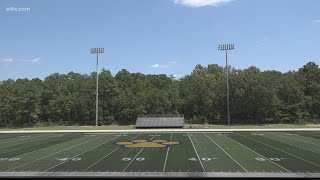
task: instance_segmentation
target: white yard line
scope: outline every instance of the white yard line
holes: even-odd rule
[[[136,158],[144,149],[143,147],[137,154],[129,163],[122,172],[124,172]],[[151,138],[151,140],[155,137],[157,133]]]
[[[265,137],[269,139],[277,141],[283,143],[296,147],[307,151],[315,153],[320,155],[320,153],[319,152],[315,152],[311,150],[307,149],[304,148],[293,144],[290,144],[286,142],[284,142],[280,140],[271,138],[272,137],[264,136]],[[293,140],[295,140],[294,138]]]
[[[6,171],[5,172],[11,171],[17,168],[31,163],[42,159],[53,155],[59,153],[70,149],[81,145],[95,140],[103,137],[100,137],[87,141],[81,143],[67,148],[61,150],[50,154],[37,159],[31,161],[20,165]]]
[[[134,158],[135,160],[137,156],[142,152],[144,148],[142,148],[136,155],[129,163],[123,170],[122,172],[124,172],[130,165],[134,160]]]
[[[170,145],[167,149],[167,151],[165,161],[164,163],[163,172],[165,172],[166,165],[169,149],[170,151]],[[172,134],[171,132],[170,142],[172,139]]]
[[[199,156],[195,147],[191,138],[190,137],[189,133],[187,133],[188,136],[190,140],[195,151],[199,161],[204,171],[205,173],[206,171]]]
[[[270,134],[274,135],[286,138],[298,141],[311,144],[318,146],[320,146],[320,144],[316,144],[311,142],[305,141],[298,139],[297,139],[290,137],[285,136],[277,134],[272,133]],[[306,138],[308,137],[304,137],[302,138]],[[318,138],[317,140],[319,140]]]
[[[232,139],[233,138],[231,138],[227,136],[224,136],[231,140],[241,145],[251,151],[264,158],[272,163],[285,170],[289,172],[291,172],[291,171],[274,162],[262,155],[253,150],[237,141]]]
[[[67,160],[60,163],[45,170],[43,171],[47,171],[56,167],[62,164],[67,162],[71,159],[79,156],[96,148],[109,142],[118,138],[120,137],[116,137],[112,139],[111,139],[96,146],[79,154],[74,156]]]
[[[318,167],[320,167],[320,165],[314,163],[309,161],[297,156],[290,153],[282,150],[278,148],[272,146],[264,143],[260,141],[247,137],[240,134],[239,135],[241,136],[252,140],[260,143],[270,147],[278,150],[285,153],[295,157],[309,163],[314,165]]]
[[[90,168],[98,163],[107,157],[114,152],[120,148],[121,147],[119,147],[115,149],[111,152],[104,156],[94,163],[88,167],[84,170],[82,171],[84,172]],[[141,135],[141,133],[131,139],[129,140],[132,140]]]
[[[228,153],[219,145],[208,136],[207,135],[203,133],[203,135],[204,135],[214,143],[226,154],[235,162],[244,170],[247,172],[249,172],[238,162]]]

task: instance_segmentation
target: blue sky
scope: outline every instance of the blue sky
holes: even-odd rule
[[[297,70],[309,61],[313,61],[320,65],[320,0],[314,0],[44,0],[0,0],[0,33],[1,37],[0,50],[0,80],[23,78],[43,78],[53,73],[67,73],[71,71],[86,74],[95,71],[95,56],[89,53],[89,47],[105,47],[105,53],[99,56],[99,69],[105,68],[110,70],[114,76],[120,69],[126,69],[132,72],[141,72],[147,74],[172,74],[180,77],[186,74],[190,74],[197,63],[205,66],[212,64],[225,65],[225,54],[218,50],[218,45],[225,43],[234,43],[236,49],[229,53],[229,63],[238,70],[254,65],[262,70],[276,70],[284,72],[291,70]],[[30,8],[29,11],[8,11],[10,7],[19,8]]]

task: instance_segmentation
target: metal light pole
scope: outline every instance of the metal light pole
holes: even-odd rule
[[[233,50],[234,48],[234,44],[223,44],[218,46],[218,50],[225,50],[226,52],[226,68],[227,74],[226,72],[227,82],[227,105],[228,121],[228,125],[230,125],[230,117],[229,102],[229,82],[228,75],[229,71],[228,66],[228,62],[227,57],[228,57],[227,53],[228,55],[228,50]]]
[[[95,54],[97,55],[96,64],[96,74],[97,72],[96,81],[96,122],[95,126],[98,126],[98,54],[100,53],[104,53],[104,48],[91,48],[90,50],[91,54]]]

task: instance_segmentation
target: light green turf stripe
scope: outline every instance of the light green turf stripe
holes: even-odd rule
[[[125,167],[129,164],[136,155],[142,148],[129,148],[121,147],[116,151],[112,153],[112,155],[106,157],[85,171],[102,172],[122,172]],[[149,139],[151,138],[150,134],[142,134],[134,138],[134,140],[142,140]],[[115,144],[113,144],[117,148],[121,146]],[[154,135],[153,133],[152,136]]]
[[[200,164],[198,160],[197,160],[197,156],[192,145],[187,133],[174,133],[172,137],[172,141],[179,141],[183,144],[171,146],[168,155],[168,157],[166,165],[166,172],[203,172],[203,169]],[[190,160],[188,159],[192,158],[196,159],[195,161]],[[190,134],[191,136],[194,134]]]
[[[291,145],[298,148],[313,152],[314,153],[319,154],[320,157],[320,147],[315,144],[312,144],[301,141],[296,140],[291,138],[287,138],[284,136],[280,136],[275,134],[267,133],[262,137],[264,137],[281,142],[286,144]]]
[[[282,166],[287,168],[288,169],[293,172],[301,171],[305,171],[314,172],[318,170],[320,166],[317,164],[320,157],[315,154],[315,153],[294,147],[294,146],[290,145],[277,141],[267,138],[262,135],[256,136],[248,135],[248,133],[237,133],[239,136],[244,137],[250,140],[268,147],[269,151],[265,152],[267,153],[272,152],[276,154],[273,156],[280,157],[285,158],[282,162],[282,160],[277,162],[277,163],[281,163]],[[259,150],[259,147],[257,147],[257,150]]]
[[[52,169],[56,168],[56,167],[61,165],[67,162],[71,162],[75,160],[76,159],[80,161],[81,159],[83,162],[83,159],[79,157],[82,155],[93,150],[106,144],[110,142],[111,141],[115,140],[116,139],[120,137],[115,137],[114,135],[113,139],[108,139],[100,144],[97,145],[92,147],[92,148],[89,149],[84,151],[79,154],[77,154],[70,158],[60,163],[48,168],[49,169],[44,170],[45,172],[48,171],[52,171]]]
[[[93,147],[97,146],[115,137],[112,135],[104,135],[102,136],[97,136],[91,137],[91,140],[87,141],[84,142],[78,145],[62,151],[46,157],[29,164],[15,169],[15,170],[20,171],[44,171],[50,168],[51,167],[56,165],[62,162],[62,161],[58,159],[68,158],[72,158],[77,155],[92,148]]]
[[[145,148],[142,148],[135,156],[123,170],[122,172],[125,172],[132,163],[133,162],[137,160],[137,158],[139,155]],[[157,134],[157,133],[150,139],[151,140],[155,139],[154,138]],[[144,171],[143,169],[142,171]],[[140,169],[139,170],[140,172]]]
[[[238,144],[241,146],[242,146],[252,152],[256,154],[256,157],[265,159],[266,161],[270,162],[275,165],[279,167],[279,168],[285,170],[283,171],[292,172],[287,169],[283,167],[275,162],[272,161],[268,158],[260,154],[246,146],[235,140],[228,137],[229,136],[223,136]],[[257,164],[257,166],[262,166],[261,164]],[[281,171],[275,171],[278,172],[283,172]],[[265,166],[265,164],[262,165]],[[264,168],[263,171],[265,171]],[[260,160],[259,162],[261,162]],[[254,165],[253,163],[252,165]],[[247,169],[249,169],[248,167]]]
[[[38,137],[45,136],[49,134],[50,135],[54,133],[37,133],[35,134],[3,134],[6,135],[12,138],[4,138],[0,139],[0,146],[2,146],[7,143],[11,143],[12,144],[14,142],[18,141],[22,141]]]
[[[143,160],[139,161],[136,160],[131,163],[129,167],[124,171],[126,172],[138,172],[139,170],[142,172],[162,172],[163,168],[163,164],[165,160],[167,149],[168,148],[149,148],[145,147],[141,152],[137,158],[143,158]],[[169,140],[170,138],[170,134],[158,133],[153,137],[152,141],[153,140]]]
[[[201,166],[204,172],[206,172],[206,170],[203,165],[201,158],[200,158],[198,153],[191,138],[190,137],[189,133],[187,133],[193,147],[198,159]]]
[[[49,134],[35,135],[31,135],[28,137],[19,137],[15,138],[16,140],[0,143],[0,151],[2,152],[6,150],[7,149],[18,147],[27,144],[27,145],[34,142],[35,142],[39,140],[45,139],[49,137],[55,135],[51,133]]]
[[[196,159],[201,161],[204,165],[207,172],[226,172],[233,171],[231,172],[245,171],[220,148],[216,143],[215,143],[211,141],[213,140],[205,136],[201,133],[192,133],[194,134],[190,134],[191,139],[193,140],[194,144],[197,149],[199,154],[199,158]]]
[[[228,137],[230,135],[226,134],[219,135],[215,134],[206,134],[215,141],[222,148],[227,152],[240,164],[248,171],[251,172],[273,172],[290,171],[276,164],[271,161],[259,161],[255,158],[266,158],[240,143]]]
[[[97,164],[101,161],[105,159],[107,157],[111,155],[113,155],[113,153],[121,148],[122,147],[115,147],[114,144],[110,144],[109,142],[108,146],[100,148],[100,150],[98,149],[95,150],[98,152],[89,152],[89,153],[84,155],[83,158],[84,162],[87,164],[91,164],[90,166],[86,165],[85,167],[80,169],[78,167],[77,170],[85,172],[86,171]],[[130,140],[132,140],[136,138],[142,134],[135,135],[137,134],[132,134],[128,137],[130,137]],[[128,140],[128,138],[123,138],[117,139],[118,140],[117,142]],[[90,159],[88,158],[93,157]]]
[[[230,158],[239,166],[246,172],[247,172],[249,171],[245,169],[247,168],[245,168],[236,160],[226,151],[217,143],[210,137],[208,135],[204,134],[206,137],[210,139],[210,141],[211,141],[217,146]]]
[[[170,145],[168,148],[167,146],[167,151],[164,164],[163,169],[162,173],[163,172],[165,172],[166,164],[168,158],[168,154],[170,149]],[[172,138],[172,132],[170,135],[170,139],[169,139],[171,142]]]
[[[11,154],[18,151],[18,152],[21,151],[25,150],[34,146],[38,146],[42,144],[44,144],[49,141],[47,140],[53,141],[59,139],[61,139],[56,135],[52,135],[44,138],[38,139],[31,142],[28,142],[17,145],[4,148],[0,150],[0,157],[7,156],[9,154]]]
[[[316,145],[320,146],[320,139],[315,138],[315,137],[304,136],[307,135],[309,135],[305,133],[308,133],[306,132],[271,132],[274,134],[285,136],[289,138],[295,139],[298,140],[305,142],[307,142],[311,144],[318,144]],[[309,134],[310,135],[315,135],[314,132],[308,132]],[[320,136],[318,137],[320,138]]]
[[[62,143],[38,150],[18,156],[21,159],[18,161],[6,162],[6,165],[0,164],[0,171],[12,171],[16,168],[30,164],[34,162],[42,159],[56,154],[78,146],[82,144],[92,140],[94,138],[92,137],[84,137],[80,138]],[[78,136],[82,136],[84,135],[80,135]]]

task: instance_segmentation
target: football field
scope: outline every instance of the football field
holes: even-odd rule
[[[320,131],[294,131],[286,132],[281,132],[162,132],[124,133],[33,133],[4,133],[0,134],[0,177],[17,176],[55,176],[59,177],[72,176],[90,177],[95,176],[106,177],[121,176],[132,177],[136,176],[143,177],[173,177],[250,177],[320,177]]]

